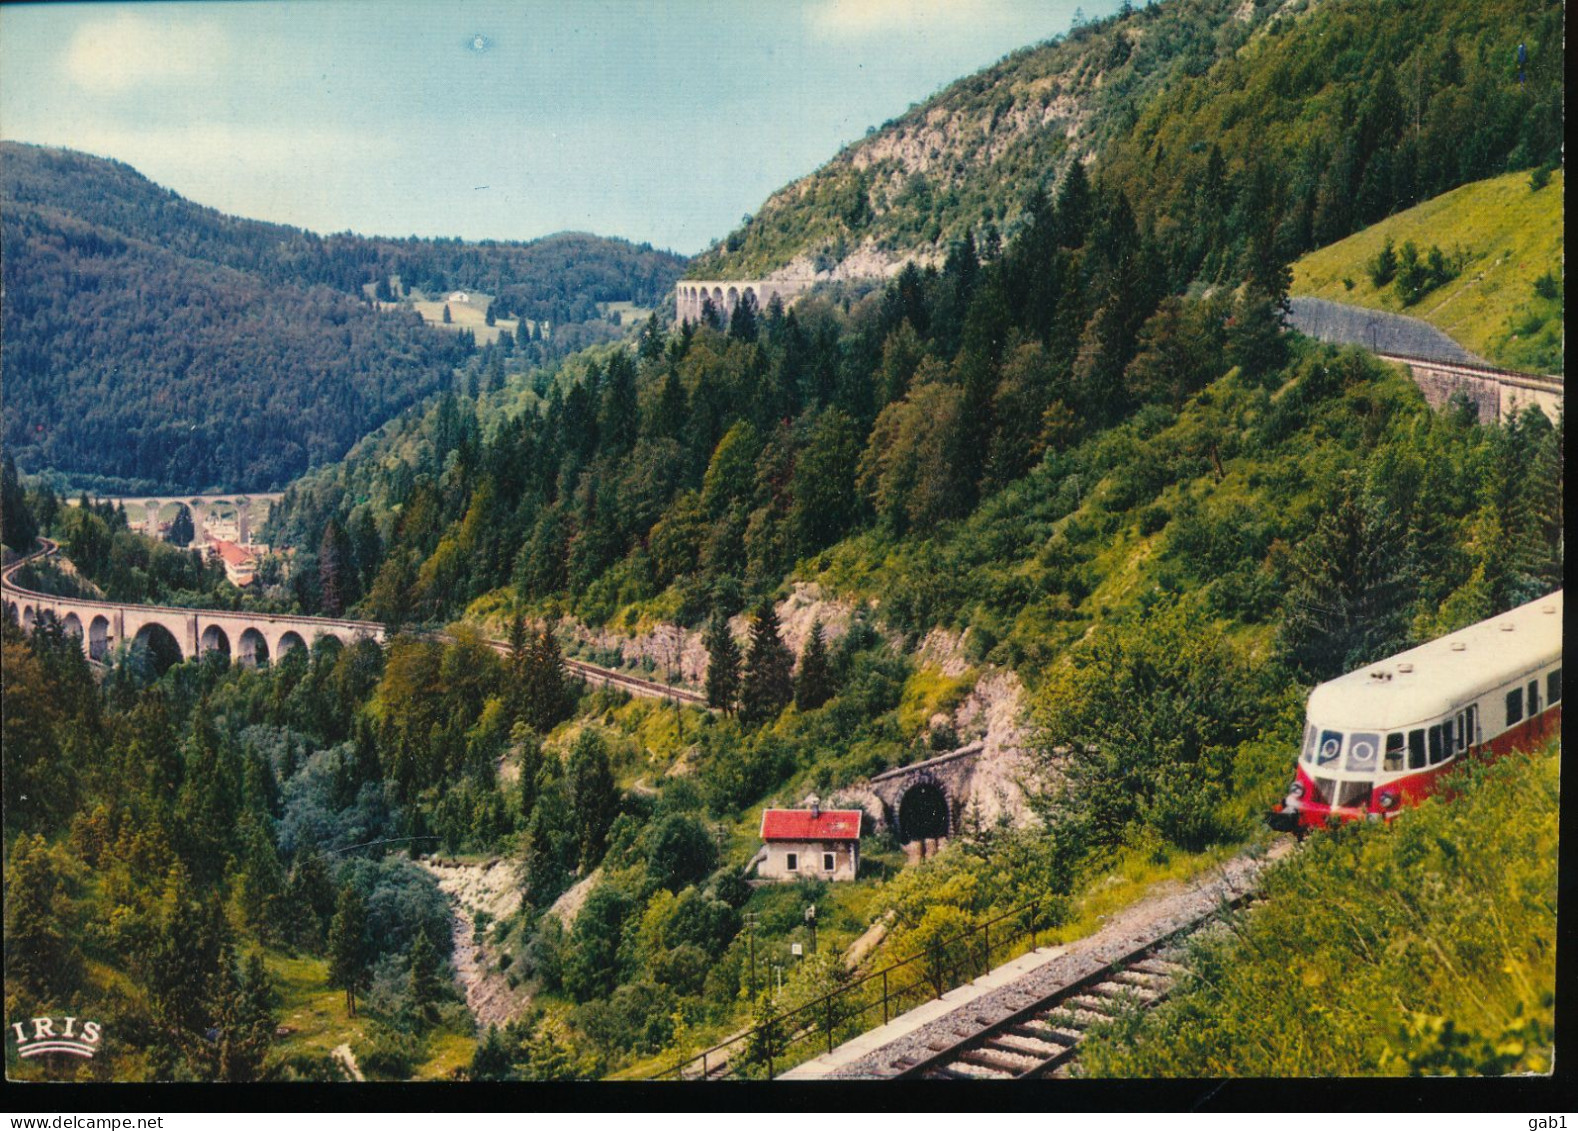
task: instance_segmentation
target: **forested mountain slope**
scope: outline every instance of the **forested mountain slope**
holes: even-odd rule
[[[567,343],[577,321],[599,319],[600,300],[660,301],[682,264],[676,256],[593,237],[566,234],[527,245],[467,245],[456,242],[370,240],[348,235],[328,236],[221,215],[159,188],[123,165],[77,154],[6,143],[0,150],[3,177],[5,444],[27,472],[51,469],[98,486],[133,490],[268,489],[342,455],[357,438],[448,383],[472,346],[467,335],[443,334],[404,309],[375,313],[362,289],[394,275],[408,286],[487,288],[497,312],[549,320]]]
[[[938,262],[952,242],[992,226],[1007,238],[1021,227],[1032,191],[1052,186],[1073,158],[1096,159],[1103,179],[1126,193],[1142,224],[1153,231],[1172,283],[1232,276],[1253,232],[1265,227],[1285,259],[1333,241],[1377,219],[1470,180],[1559,160],[1562,134],[1562,6],[1545,0],[1410,2],[1339,0],[1240,3],[1235,0],[1152,4],[1075,30],[1060,40],[1013,54],[995,66],[959,82],[848,148],[815,173],[773,194],[750,222],[692,263],[692,277],[747,277],[777,270],[877,274],[908,258]],[[1521,42],[1529,51],[1526,81],[1520,86],[1514,52]]]

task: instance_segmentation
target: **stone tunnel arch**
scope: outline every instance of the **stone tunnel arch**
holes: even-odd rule
[[[219,651],[228,659],[231,654],[231,645],[227,634],[219,625],[211,624],[204,629],[201,637],[199,651],[205,655],[212,651]]]
[[[282,658],[288,653],[296,649],[307,649],[306,640],[298,633],[293,630],[287,630],[278,639],[276,650],[277,657]]]
[[[252,667],[267,666],[270,656],[268,646],[263,634],[257,628],[249,627],[244,630],[239,639],[239,659],[242,666]]]
[[[177,638],[165,627],[157,622],[148,622],[138,629],[132,640],[132,648],[145,650],[155,675],[162,675],[171,667],[181,662],[184,658]]]
[[[898,826],[899,840],[904,843],[920,840],[944,838],[951,833],[951,821],[948,800],[943,788],[934,780],[928,778],[916,782],[907,789],[900,799],[898,809]]]
[[[739,292],[736,288],[731,286],[728,290],[726,296],[726,300],[728,308],[731,313],[738,305]]]
[[[83,635],[83,627],[80,618],[73,612],[68,612],[62,623],[63,632],[80,639]]]
[[[89,625],[87,637],[89,658],[96,661],[102,662],[107,658],[109,651],[109,635],[110,623],[104,615],[96,615]]]

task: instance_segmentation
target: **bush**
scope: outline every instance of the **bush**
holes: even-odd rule
[[[375,1020],[369,1020],[366,1025],[366,1035],[352,1046],[358,1065],[364,1074],[372,1079],[393,1080],[405,1080],[410,1078],[415,1066],[423,1057],[425,1045],[418,1037],[397,1030]]]

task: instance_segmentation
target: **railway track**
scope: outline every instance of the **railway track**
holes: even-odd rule
[[[1135,1007],[1150,1008],[1164,999],[1188,972],[1178,961],[1187,938],[1219,921],[1223,911],[1239,908],[1252,897],[1246,894],[1046,994],[1024,993],[1022,1002],[1005,1015],[977,1017],[951,1042],[943,1036],[929,1042],[930,1055],[912,1055],[893,1064],[899,1070],[888,1079],[997,1081],[1068,1077],[1081,1044],[1090,1029]]]
[[[707,707],[705,696],[694,691],[604,668],[581,661],[567,658],[564,662],[567,669],[591,683],[615,687],[643,697],[666,699],[695,706]]]

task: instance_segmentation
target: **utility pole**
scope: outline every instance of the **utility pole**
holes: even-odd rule
[[[817,914],[816,907],[813,903],[806,909],[805,918],[809,926],[811,935],[810,948],[812,954],[817,953]]]
[[[745,914],[745,921],[748,931],[750,964],[749,985],[750,998],[754,1001],[756,994],[756,947],[755,930],[758,920],[758,914],[753,912]]]

